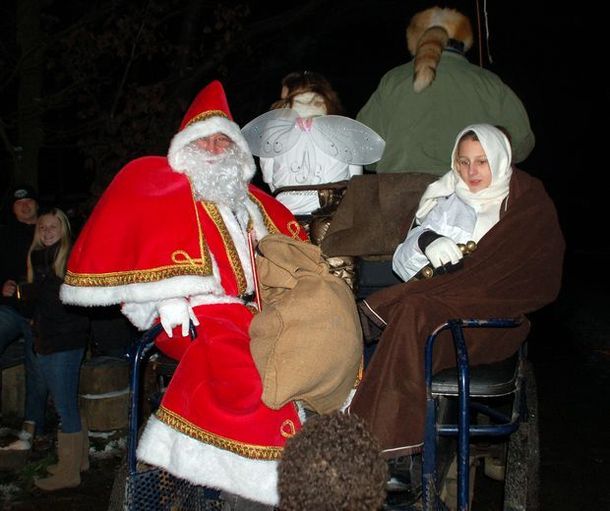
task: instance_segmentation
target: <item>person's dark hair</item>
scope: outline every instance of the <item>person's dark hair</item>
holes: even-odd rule
[[[381,456],[381,449],[379,444],[366,427],[364,421],[355,415],[337,412],[332,414],[316,416],[309,418],[298,433],[287,441],[278,469],[279,507],[281,511],[319,511],[332,510],[369,511],[379,509],[383,504],[386,494],[385,486],[388,478],[387,462]]]
[[[458,144],[467,139],[473,140],[474,141],[479,141],[479,139],[475,131],[471,130],[469,130],[461,135],[460,139],[458,140]]]
[[[324,99],[328,115],[339,115],[343,114],[343,107],[337,93],[327,79],[319,73],[311,71],[303,71],[301,72],[294,72],[287,75],[281,81],[282,90],[286,91],[282,98],[271,105],[271,109],[284,108],[290,108],[294,97],[300,94],[308,92],[313,92],[320,95]]]

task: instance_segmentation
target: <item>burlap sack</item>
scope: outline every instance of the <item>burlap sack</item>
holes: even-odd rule
[[[268,235],[259,242],[257,264],[263,311],[255,315],[250,328],[252,354],[263,383],[262,402],[275,410],[292,400],[302,400],[307,407],[318,413],[327,413],[342,407],[356,382],[362,357],[362,334],[353,294],[345,282],[329,273],[328,264],[323,260],[319,247],[281,235]]]

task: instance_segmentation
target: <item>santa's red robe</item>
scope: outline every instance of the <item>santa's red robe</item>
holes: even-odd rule
[[[123,311],[137,327],[145,329],[157,321],[156,305],[165,298],[187,297],[200,323],[195,341],[181,337],[180,328],[175,328],[171,339],[162,333],[156,343],[165,353],[180,360],[158,411],[149,421],[138,446],[138,457],[195,483],[221,488],[255,500],[275,504],[277,500],[275,466],[286,440],[301,427],[295,404],[291,403],[276,411],[261,402],[261,380],[250,355],[248,327],[256,310],[252,301],[254,284],[246,232],[253,230],[258,240],[268,233],[281,233],[306,240],[306,235],[289,211],[276,200],[251,185],[245,207],[241,214],[235,214],[226,207],[195,200],[188,177],[173,171],[164,157],[145,157],[132,161],[118,174],[100,200],[76,242],[69,260],[62,296],[64,302],[85,305],[123,304]]]

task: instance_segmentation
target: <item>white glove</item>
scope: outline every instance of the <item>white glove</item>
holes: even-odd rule
[[[190,321],[192,320],[195,326],[200,325],[194,313],[192,308],[186,298],[181,297],[179,298],[173,298],[164,300],[157,304],[157,309],[159,313],[161,324],[168,337],[172,338],[172,329],[180,324],[182,328],[182,336],[185,337],[189,334]]]
[[[446,237],[440,237],[429,244],[425,250],[425,254],[434,268],[437,268],[445,265],[449,263],[456,264],[464,257],[460,249],[454,241]]]

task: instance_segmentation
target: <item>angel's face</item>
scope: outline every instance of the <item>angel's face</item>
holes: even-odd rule
[[[317,93],[311,92],[305,92],[295,96],[292,101],[292,109],[296,111],[299,116],[304,117],[310,117],[316,115],[325,115],[327,112],[326,105],[323,97]]]

